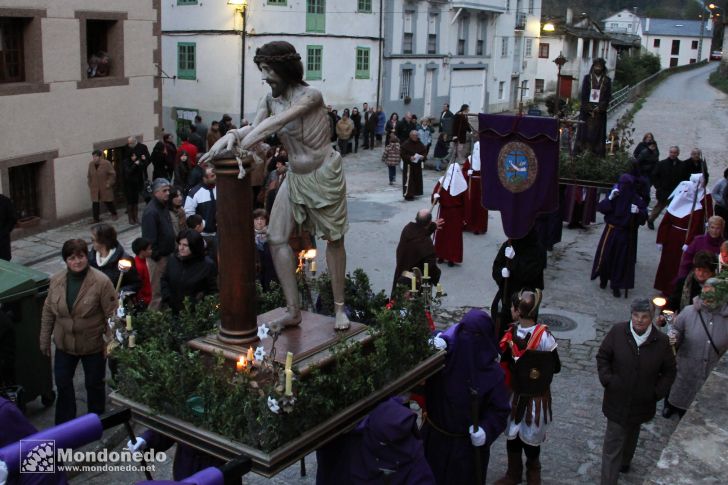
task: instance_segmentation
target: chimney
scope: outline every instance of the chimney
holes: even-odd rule
[[[566,25],[571,25],[573,21],[573,11],[571,8],[567,8],[566,11],[566,17],[565,21]]]

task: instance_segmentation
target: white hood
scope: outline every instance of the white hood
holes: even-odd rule
[[[480,142],[476,141],[474,144],[471,157],[470,156],[471,166],[472,171],[481,171],[480,147]]]
[[[693,200],[695,204],[694,210],[699,210],[703,207],[701,203],[705,195],[705,190],[703,176],[702,174],[692,174],[689,181],[684,181],[679,184],[670,196],[671,201],[667,209],[668,212],[678,218],[682,218],[690,214],[693,207]]]
[[[451,163],[448,168],[444,176],[440,177],[439,182],[443,190],[447,191],[451,196],[456,196],[466,191],[468,187],[465,179],[462,173],[462,169],[458,163]]]

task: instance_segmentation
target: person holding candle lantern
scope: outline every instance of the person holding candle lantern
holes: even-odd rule
[[[106,322],[115,313],[118,306],[118,296],[110,279],[100,271],[89,266],[87,243],[81,239],[71,239],[64,243],[60,253],[67,267],[52,276],[41,316],[40,349],[44,355],[51,357],[51,335],[55,343],[54,374],[58,396],[56,404],[55,424],[60,424],[76,417],[76,403],[73,379],[79,360],[83,365],[87,395],[88,413],[104,414],[105,400],[106,343],[111,339],[111,331]]]
[[[123,271],[125,265],[120,266],[119,263],[121,259],[132,262],[134,258],[127,253],[117,238],[117,233],[114,227],[105,223],[97,223],[91,227],[92,248],[89,252],[88,259],[90,266],[100,271],[108,277],[115,286],[121,282],[120,288],[127,290],[134,291],[138,290],[141,285],[138,273],[134,264],[130,264],[127,271]]]
[[[414,222],[410,222],[403,228],[396,251],[396,264],[392,287],[391,295],[394,296],[397,285],[407,281],[402,279],[402,272],[411,270],[416,267],[424,272],[424,267],[427,262],[432,285],[438,285],[441,272],[437,265],[437,259],[434,245],[431,238],[433,233],[445,223],[441,220],[432,222],[432,215],[429,209],[421,209],[417,214]]]
[[[672,330],[668,335],[671,343],[677,350],[677,375],[665,403],[665,409],[670,411],[662,413],[667,418],[675,411],[682,417],[709,375],[728,348],[728,287],[725,280],[710,278],[703,285],[700,295],[693,300],[693,304],[684,308],[674,321]]]

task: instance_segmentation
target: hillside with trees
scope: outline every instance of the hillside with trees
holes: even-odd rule
[[[697,19],[701,9],[701,3],[697,0],[604,0],[597,2],[590,0],[543,0],[542,9],[542,18],[557,17],[563,17],[568,7],[572,8],[575,19],[583,12],[588,14],[593,20],[600,21],[606,17],[625,8],[631,9],[637,6],[637,13],[641,16],[664,18],[689,19]]]

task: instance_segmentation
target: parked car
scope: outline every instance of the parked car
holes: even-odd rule
[[[712,51],[710,55],[710,60],[718,60],[718,61],[722,60],[723,52],[721,51]]]

